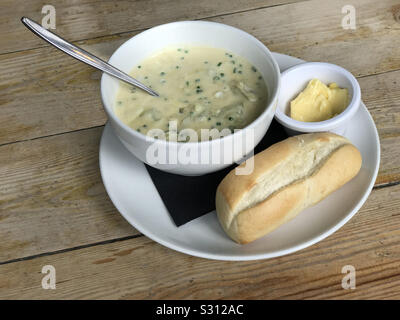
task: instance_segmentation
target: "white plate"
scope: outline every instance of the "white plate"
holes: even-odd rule
[[[191,255],[205,258],[223,260],[250,260],[270,258],[285,255],[307,247],[325,238],[340,228],[356,213],[366,200],[374,184],[378,171],[380,159],[380,151],[379,138],[374,122],[363,102],[353,120],[352,126],[348,128],[345,135],[361,152],[363,159],[362,167],[358,175],[351,181],[318,204],[305,210],[294,219],[264,237],[244,246],[236,244],[225,235],[218,222],[215,211],[207,214],[180,227],[176,227],[162,201],[143,163],[126,150],[114,134],[110,125],[106,125],[101,139],[99,156],[101,173],[104,185],[114,205],[129,223],[146,236],[167,247]],[[274,55],[282,71],[304,61],[288,56],[274,53]]]

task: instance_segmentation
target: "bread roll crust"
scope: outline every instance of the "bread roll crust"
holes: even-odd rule
[[[300,212],[306,208],[318,202],[353,178],[360,169],[362,161],[360,152],[346,138],[330,133],[314,133],[292,137],[273,145],[254,157],[254,169],[251,175],[236,176],[234,169],[226,176],[217,188],[216,199],[216,206],[218,218],[225,232],[235,241],[242,244],[251,242],[274,230],[284,223],[292,219]],[[277,181],[284,180],[288,182],[274,190],[274,184],[268,184],[270,178]],[[305,153],[300,150],[310,150],[314,153],[310,156],[309,152]],[[303,161],[308,167],[305,171],[302,165]],[[268,194],[261,200],[262,192]],[[324,155],[318,161],[318,154]],[[285,168],[293,169],[286,173]]]

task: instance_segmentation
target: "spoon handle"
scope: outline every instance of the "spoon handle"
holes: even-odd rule
[[[35,22],[28,18],[22,17],[21,21],[28,29],[52,45],[71,56],[108,74],[141,89],[154,96],[158,96],[158,94],[150,88],[144,85],[127,74],[116,68],[106,62],[86,51],[70,43],[53,33],[47,30]]]

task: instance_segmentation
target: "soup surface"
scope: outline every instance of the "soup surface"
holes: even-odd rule
[[[131,71],[130,75],[157,92],[161,97],[153,97],[141,90],[122,82],[116,98],[115,113],[126,125],[146,135],[150,129],[160,129],[167,133],[165,139],[169,138],[170,130],[177,131],[179,140],[179,133],[183,129],[191,128],[200,136],[200,129],[211,129],[216,128],[220,130],[227,128],[231,131],[245,127],[259,116],[266,106],[268,91],[260,72],[245,59],[219,48],[188,46],[166,48],[145,59]],[[169,123],[175,119],[177,125],[172,129]]]

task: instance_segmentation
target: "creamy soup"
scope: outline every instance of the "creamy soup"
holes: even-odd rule
[[[243,128],[257,118],[265,108],[268,94],[266,85],[261,75],[256,68],[245,59],[219,48],[189,46],[167,47],[144,60],[131,71],[130,75],[157,92],[161,97],[154,97],[141,90],[122,82],[116,98],[115,113],[126,125],[146,135],[150,129],[160,129],[167,133],[170,121],[175,120],[177,124],[177,131],[188,128],[193,129],[200,135],[200,129],[211,129],[216,128],[220,130],[227,128],[231,130]]]

